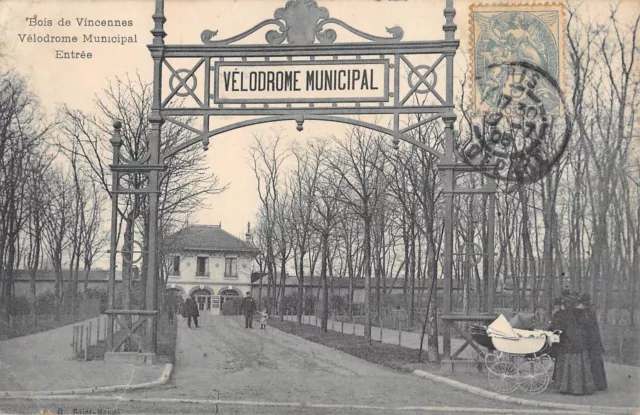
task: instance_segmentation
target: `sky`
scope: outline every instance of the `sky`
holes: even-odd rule
[[[152,80],[152,60],[146,45],[151,42],[153,24],[154,0],[109,1],[105,0],[69,0],[19,1],[5,0],[0,3],[0,35],[5,53],[3,66],[14,67],[28,79],[32,89],[39,97],[49,116],[53,117],[57,107],[63,104],[90,112],[94,110],[94,97],[106,86],[108,79],[138,72],[144,79]],[[306,122],[304,132],[296,131],[294,121],[240,129],[212,138],[207,157],[209,169],[219,176],[221,182],[231,184],[227,191],[208,200],[210,208],[196,215],[195,222],[205,224],[221,224],[224,229],[237,236],[244,235],[248,221],[254,221],[259,204],[254,175],[248,164],[248,148],[255,135],[270,137],[275,129],[287,137],[287,141],[295,139],[302,141],[310,137],[331,134],[339,135],[344,129],[341,125],[318,122]],[[232,37],[273,16],[274,11],[285,4],[286,0],[166,0],[165,5],[167,44],[201,44],[200,35],[204,29],[219,30],[216,39]],[[398,25],[403,28],[405,41],[443,39],[444,10],[445,0],[378,1],[374,0],[320,0],[319,5],[328,8],[331,17],[338,18],[361,31],[380,36],[387,35],[385,28]],[[82,34],[136,36],[137,43],[120,44],[91,44],[61,45],[27,42],[29,35],[75,35],[81,38]],[[457,12],[455,22],[458,27],[455,37],[461,41],[460,52],[467,51],[469,46],[469,1],[454,1]],[[79,27],[78,22],[82,19],[118,19],[131,21],[132,26],[116,28]],[[584,0],[589,13],[605,15],[609,2],[600,0]],[[91,53],[91,59],[56,59],[56,52],[60,50]],[[626,1],[622,6],[627,11],[620,16],[630,18],[640,13],[640,2]],[[340,28],[333,26],[338,33],[338,42],[355,40],[353,36]],[[253,35],[251,43],[265,44],[264,34],[271,26]],[[464,65],[463,52],[456,55],[456,77]],[[60,19],[69,21],[70,26],[58,26]],[[51,21],[51,26],[31,26],[34,22],[40,25]]]

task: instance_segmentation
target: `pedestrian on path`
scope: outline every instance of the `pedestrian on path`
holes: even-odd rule
[[[191,320],[193,319],[196,328],[198,328],[198,322],[199,312],[198,305],[192,295],[191,297],[187,298],[185,305],[187,317],[187,323],[189,328],[191,328]]]
[[[247,292],[245,297],[242,302],[242,308],[245,319],[245,328],[252,328],[252,324],[253,316],[256,310],[256,304],[254,300],[251,296],[250,292]]]
[[[266,324],[268,319],[268,315],[267,310],[268,309],[264,308],[263,309],[260,313],[260,321],[261,329],[266,329]]]
[[[174,294],[170,292],[167,296],[166,301],[166,307],[168,315],[168,319],[169,323],[173,323],[174,319],[174,316],[176,309],[177,302]]]
[[[582,308],[586,311],[587,347],[591,368],[596,390],[607,390],[607,381],[603,359],[604,349],[600,331],[598,325],[596,314],[591,304],[591,296],[587,293],[582,293],[579,298],[578,308]]]

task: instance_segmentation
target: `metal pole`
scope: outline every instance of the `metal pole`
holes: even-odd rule
[[[452,269],[453,254],[452,256],[453,245],[453,170],[446,170],[444,176],[444,183],[445,191],[449,191],[445,195],[445,216],[444,255],[444,280],[443,313],[447,315],[451,314]],[[449,359],[451,351],[451,336],[449,324],[445,323],[442,328],[443,334],[443,351],[444,359]],[[450,136],[450,128],[446,128],[445,133],[446,137]]]
[[[110,265],[108,285],[108,309],[112,311],[115,307],[115,286],[116,260],[118,236],[117,230],[118,222],[118,194],[114,192],[118,190],[118,182],[119,178],[117,172],[112,172],[112,191],[111,195],[112,205],[110,251]],[[120,159],[120,148],[122,144],[120,130],[122,126],[121,122],[117,120],[113,122],[114,132],[110,141],[112,145],[112,161],[113,165],[118,166]],[[108,330],[107,335],[107,352],[111,352],[113,347],[113,330]],[[108,314],[107,321],[107,326],[112,328],[113,322],[113,317]]]
[[[84,325],[81,325],[80,328],[80,352],[84,351],[83,350],[84,331]]]
[[[355,325],[355,321],[353,313],[353,310],[351,310],[351,320],[353,333],[351,334],[355,335],[356,333]]]
[[[90,344],[90,340],[91,326],[87,327],[86,335],[86,339],[84,351],[84,360],[86,361],[88,357],[88,348]]]
[[[398,332],[399,346],[401,346],[401,321],[402,320],[398,319]]]
[[[156,300],[156,281],[158,272],[157,253],[158,209],[159,185],[159,172],[161,161],[160,157],[161,131],[163,120],[160,112],[162,91],[162,63],[164,51],[164,38],[166,34],[163,26],[166,21],[164,14],[164,0],[156,0],[155,7],[155,12],[152,17],[154,22],[152,46],[149,47],[153,61],[154,77],[152,107],[150,117],[149,150],[150,154],[149,163],[157,167],[149,172],[149,191],[148,195],[149,209],[149,228],[146,292],[146,310],[157,311]],[[157,315],[147,316],[146,352],[155,354],[157,341]]]
[[[453,168],[447,168],[444,173],[445,213],[444,280],[444,295],[443,308],[444,314],[451,314],[452,269],[453,255],[453,193],[455,186],[455,177]],[[454,148],[453,123],[456,118],[454,112],[442,117],[445,123],[445,162],[452,165],[454,161]],[[456,12],[453,6],[453,0],[447,0],[444,12],[446,22],[443,28],[446,40],[455,40],[455,32],[457,27],[453,21]],[[446,56],[446,70],[447,74],[446,85],[446,101],[448,105],[454,105],[453,96],[453,63],[454,53]],[[449,324],[445,323],[443,327],[443,356],[446,360],[450,359],[451,351],[451,334]]]

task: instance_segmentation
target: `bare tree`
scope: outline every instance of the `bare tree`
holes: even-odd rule
[[[107,138],[111,136],[113,120],[120,120],[122,124],[122,156],[127,160],[141,160],[147,152],[148,119],[151,108],[151,84],[138,77],[117,78],[95,99],[99,115],[93,116],[65,107],[61,109],[63,139],[59,140],[59,145],[70,154],[77,153],[96,182],[111,197],[109,164],[111,151],[110,144]],[[159,204],[159,252],[161,264],[171,248],[164,243],[165,236],[176,232],[185,224],[189,216],[201,208],[206,197],[223,191],[226,187],[220,184],[217,175],[206,172],[205,155],[198,147],[190,147],[167,160],[168,169],[161,177],[160,186],[161,190]],[[135,194],[120,198],[124,201],[119,206],[119,212],[124,224],[124,242],[122,250],[124,284],[130,288],[135,235],[139,233],[143,252],[148,246],[147,202],[143,195]],[[167,123],[163,124],[161,153],[187,139],[189,132],[181,124],[189,125],[190,119]],[[127,187],[137,189],[146,186],[146,178],[141,175],[131,175],[123,178]],[[129,306],[131,290],[125,290],[125,305]],[[147,255],[143,255],[142,274],[146,272]],[[145,291],[146,279],[142,279],[141,293]],[[137,299],[140,305],[144,305],[144,297]]]
[[[337,149],[330,161],[330,166],[339,176],[344,184],[341,188],[339,198],[344,203],[359,217],[363,225],[363,265],[364,287],[364,310],[365,314],[364,333],[366,341],[371,342],[371,326],[372,320],[370,299],[372,270],[371,263],[371,240],[373,219],[379,206],[379,200],[375,196],[378,186],[377,181],[382,176],[378,167],[383,157],[381,146],[383,141],[381,136],[371,131],[353,126],[343,140],[333,137]]]
[[[261,216],[266,248],[265,258],[268,276],[267,296],[270,300],[270,307],[274,307],[273,301],[276,297],[275,264],[275,257],[276,207],[279,202],[279,195],[282,166],[288,156],[287,152],[281,149],[279,145],[281,138],[280,134],[275,134],[275,138],[268,143],[260,137],[254,136],[254,144],[249,148],[250,158],[249,163],[255,174],[262,212]]]

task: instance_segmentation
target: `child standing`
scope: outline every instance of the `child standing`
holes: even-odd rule
[[[268,317],[267,309],[265,308],[259,313],[260,315],[260,321],[261,329],[266,329],[266,324]]]

